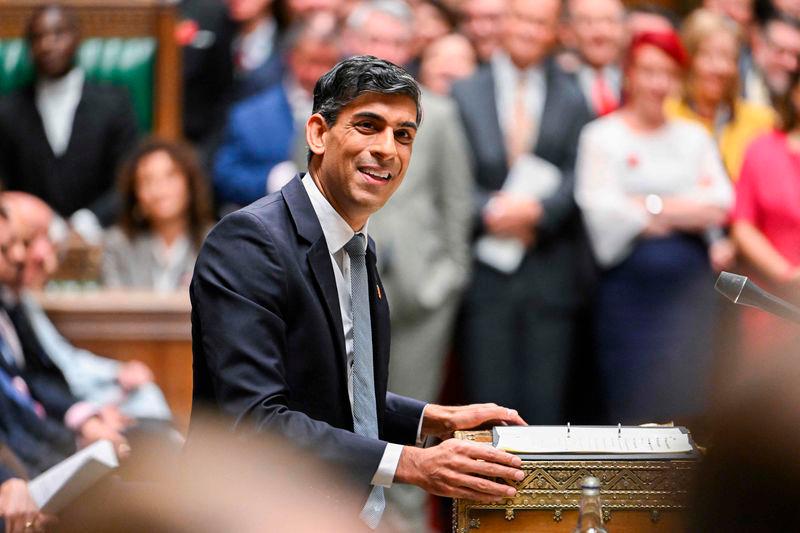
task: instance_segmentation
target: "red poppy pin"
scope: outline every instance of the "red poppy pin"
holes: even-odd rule
[[[187,20],[182,21],[175,27],[175,37],[179,46],[188,46],[193,42],[199,30],[199,26],[197,22],[188,18]]]
[[[380,301],[382,298],[382,294],[380,286],[376,285],[377,292],[377,296]]]
[[[640,162],[639,157],[635,154],[631,154],[626,158],[626,163],[629,168],[635,168],[639,166]]]

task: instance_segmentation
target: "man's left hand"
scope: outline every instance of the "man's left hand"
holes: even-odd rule
[[[452,437],[454,431],[475,429],[484,426],[513,425],[528,425],[521,417],[516,410],[507,408],[491,403],[489,404],[475,404],[464,406],[444,406],[433,404],[427,405],[424,412],[422,428],[422,434],[443,439]]]
[[[147,383],[153,381],[153,374],[149,367],[140,361],[133,360],[125,363],[120,367],[117,377],[117,381],[126,392],[130,392]]]

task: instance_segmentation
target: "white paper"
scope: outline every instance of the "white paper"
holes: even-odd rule
[[[90,445],[61,462],[55,465],[29,482],[28,486],[31,496],[41,510],[50,513],[56,513],[105,475],[112,470],[118,467],[118,460],[112,443],[108,440],[101,440]]]
[[[554,193],[560,184],[561,180],[561,173],[559,169],[547,161],[532,154],[526,154],[519,157],[510,171],[501,190],[506,193],[531,199],[540,200]],[[517,239],[486,235],[477,240],[475,247],[475,255],[480,261],[502,272],[510,274],[516,271],[521,263],[526,251],[525,245]],[[486,208],[491,210],[491,199]]]
[[[679,428],[667,427],[619,427],[549,426],[529,426],[525,427],[496,427],[498,438],[497,448],[511,452],[531,454],[582,453],[589,454],[669,454],[689,452],[693,449],[688,435]]]

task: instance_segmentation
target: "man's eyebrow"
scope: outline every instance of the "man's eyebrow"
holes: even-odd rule
[[[352,115],[357,118],[368,118],[386,123],[386,119],[382,116],[376,113],[368,111],[362,111]],[[400,124],[401,127],[411,128],[417,130],[418,126],[416,122],[412,121],[405,121]]]

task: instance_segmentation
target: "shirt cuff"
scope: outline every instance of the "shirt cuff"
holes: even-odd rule
[[[387,488],[392,486],[403,448],[402,444],[400,445],[388,442],[378,468],[372,479],[371,484],[375,486],[381,486]]]
[[[88,402],[80,401],[70,407],[65,414],[64,418],[64,422],[67,427],[74,432],[78,432],[85,422],[90,418],[98,414],[100,410],[98,407]]]
[[[418,447],[423,446],[425,439],[422,438],[422,428],[424,419],[425,411],[430,404],[426,404],[423,408],[419,421],[416,436],[416,444]]]

